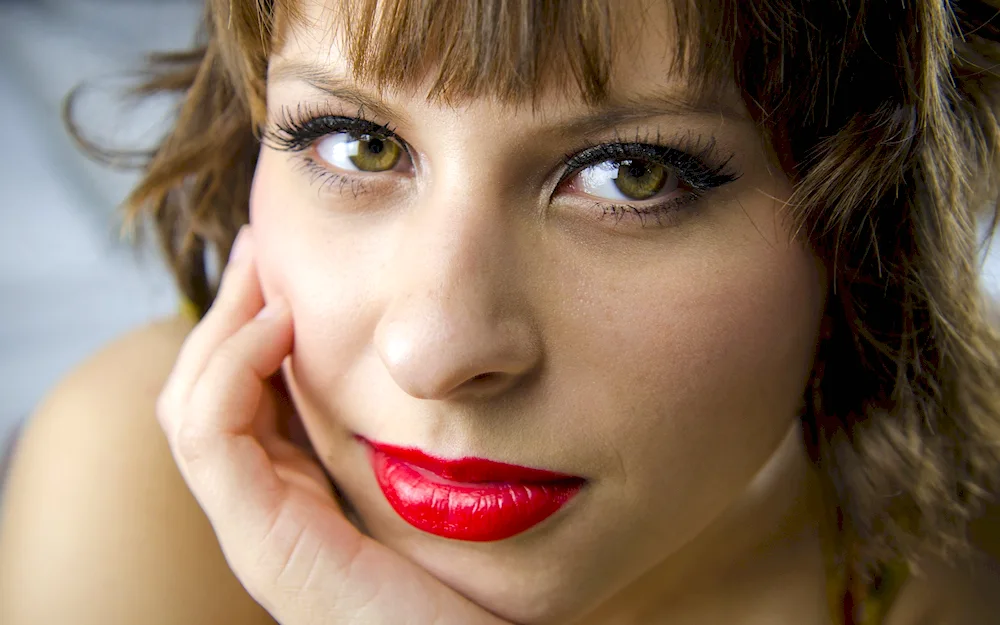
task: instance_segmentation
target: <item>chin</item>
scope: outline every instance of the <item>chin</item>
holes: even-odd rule
[[[522,625],[565,624],[579,618],[608,598],[611,570],[620,570],[621,562],[604,562],[604,556],[592,543],[584,544],[573,538],[583,527],[572,518],[559,518],[551,526],[542,525],[510,539],[493,542],[474,542],[451,540],[428,534],[408,525],[397,516],[374,514],[367,526],[372,537],[412,561],[457,592],[501,618]],[[587,560],[580,560],[581,554],[587,554]],[[581,535],[594,535],[587,530]]]
[[[503,558],[480,555],[462,557],[450,549],[435,553],[421,551],[404,554],[454,590],[501,618],[523,625],[565,624],[580,616],[580,611],[587,602],[584,597],[593,597],[593,593],[581,593],[580,567],[574,567],[574,558],[552,556],[553,565],[543,568],[527,562],[522,564]]]

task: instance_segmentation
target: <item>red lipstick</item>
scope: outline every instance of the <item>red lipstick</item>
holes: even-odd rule
[[[523,532],[540,523],[558,510],[578,492],[585,482],[584,478],[473,457],[449,460],[432,457],[419,450],[375,443],[359,437],[370,449],[369,455],[377,482],[390,505],[406,522],[423,531],[450,539],[481,542],[502,540]]]

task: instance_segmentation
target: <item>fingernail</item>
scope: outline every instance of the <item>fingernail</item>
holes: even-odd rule
[[[238,259],[245,252],[248,227],[244,225],[239,230],[234,240],[229,257],[229,262],[232,262]]]

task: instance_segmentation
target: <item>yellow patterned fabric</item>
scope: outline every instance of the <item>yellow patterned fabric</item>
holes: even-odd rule
[[[829,573],[828,580],[828,598],[834,625],[882,625],[892,605],[908,575],[908,567],[898,563],[886,563],[881,566],[868,583],[848,567],[841,567]]]
[[[882,625],[909,574],[908,565],[900,562],[880,562],[875,571],[867,578],[860,569],[856,555],[849,546],[840,541],[842,522],[841,512],[836,510],[836,527],[828,523],[824,524],[821,536],[827,571],[827,591],[828,603],[834,625]]]
[[[198,308],[190,300],[183,296],[181,296],[179,311],[179,314],[184,318],[190,320],[195,323],[199,322],[201,318]]]

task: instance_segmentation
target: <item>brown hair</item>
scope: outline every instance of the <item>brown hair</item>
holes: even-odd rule
[[[911,558],[930,545],[944,553],[964,547],[967,522],[994,489],[1000,462],[1000,336],[988,320],[978,272],[977,219],[987,218],[993,231],[997,219],[998,75],[992,70],[1000,65],[1000,23],[995,6],[981,0],[927,0],[918,2],[750,0],[672,0],[678,35],[676,62],[703,87],[732,80],[795,188],[789,203],[797,235],[807,237],[832,276],[829,303],[830,337],[820,345],[802,424],[807,445],[837,505],[845,548],[868,563],[900,556]],[[212,249],[224,263],[238,227],[247,221],[248,199],[264,119],[266,64],[285,27],[296,19],[293,3],[264,0],[208,0],[198,47],[189,52],[153,56],[141,93],[175,92],[183,95],[172,130],[145,165],[145,176],[125,203],[129,219],[152,219],[184,295],[203,312],[212,302],[213,285],[206,271],[206,249]],[[428,76],[435,80],[429,96],[449,100],[486,95],[519,102],[562,75],[590,103],[605,98],[617,21],[614,0],[479,0],[341,0],[337,19],[356,78],[374,85],[407,87]]]

